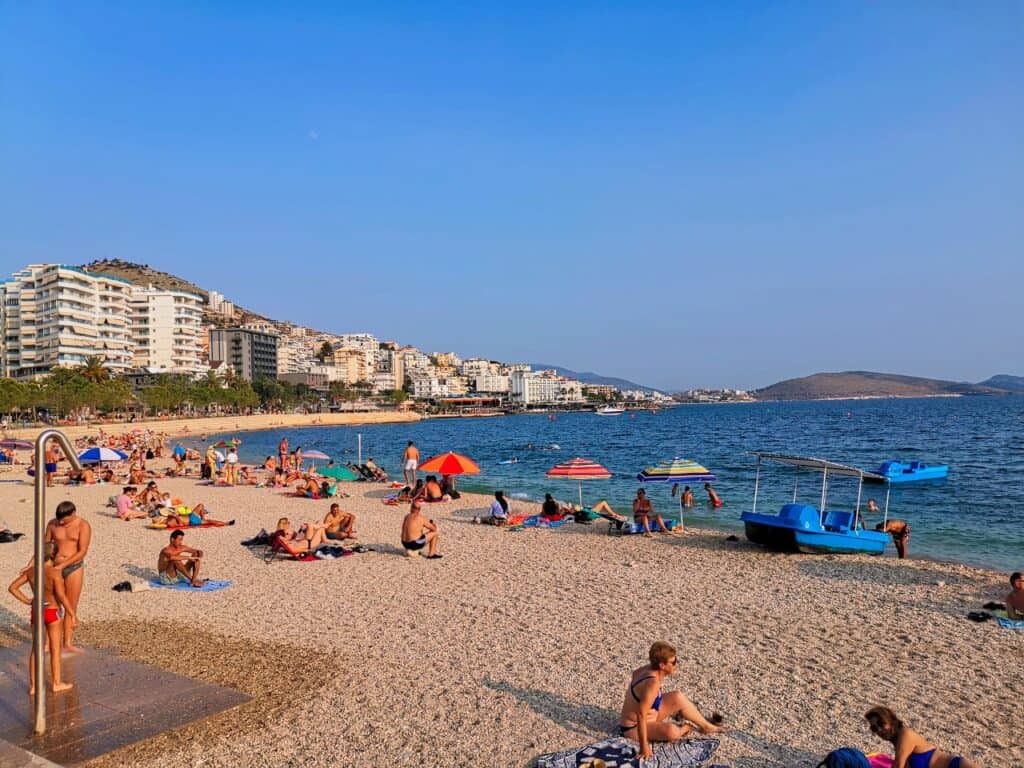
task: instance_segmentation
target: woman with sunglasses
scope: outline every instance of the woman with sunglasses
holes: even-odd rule
[[[955,756],[941,750],[904,724],[891,709],[883,706],[875,706],[865,714],[871,730],[876,736],[893,744],[895,753],[893,768],[980,768],[977,763],[960,756]]]
[[[685,695],[678,691],[663,694],[661,688],[663,680],[677,671],[677,654],[675,648],[665,641],[656,641],[649,650],[649,664],[634,671],[627,691],[624,697],[618,729],[620,735],[637,740],[640,746],[639,759],[646,759],[652,757],[651,742],[669,742],[681,739],[691,733],[695,724],[702,732],[710,734],[721,732],[723,728],[706,720]]]

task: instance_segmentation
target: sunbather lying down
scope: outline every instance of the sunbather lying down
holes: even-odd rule
[[[292,553],[311,551],[323,543],[327,539],[326,532],[326,526],[320,523],[303,523],[298,530],[293,530],[292,525],[288,517],[279,519],[277,529],[271,537],[271,544],[276,547],[280,547]]]
[[[172,513],[165,518],[167,528],[175,528],[199,526],[217,527],[234,525],[235,520],[225,521],[217,520],[209,517],[203,503],[199,503],[194,507],[190,508],[184,505],[171,509]]]

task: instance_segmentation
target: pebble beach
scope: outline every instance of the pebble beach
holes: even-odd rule
[[[440,527],[442,560],[403,557],[397,541],[404,508],[381,503],[390,490],[380,483],[346,483],[342,508],[357,515],[358,541],[374,551],[335,560],[267,563],[239,542],[287,515],[295,522],[322,520],[331,502],[286,497],[280,489],[203,486],[194,478],[159,479],[160,488],[192,505],[202,500],[215,518],[237,521],[233,527],[187,530],[185,544],[205,550],[205,576],[234,582],[220,593],[189,593],[159,589],[130,593],[113,592],[114,583],[150,578],[168,533],[119,520],[105,504],[119,484],[49,488],[47,507],[69,498],[93,527],[77,640],[87,646],[111,648],[132,659],[245,692],[251,703],[99,758],[90,766],[247,765],[526,766],[540,754],[585,744],[612,731],[630,671],[643,664],[651,641],[666,639],[679,649],[679,669],[665,689],[680,688],[706,712],[721,712],[729,728],[714,761],[742,768],[815,765],[827,751],[843,745],[878,752],[889,746],[871,737],[862,713],[884,703],[940,747],[993,766],[1024,765],[1023,636],[990,623],[972,624],[964,614],[1007,593],[1006,574],[934,561],[772,554],[713,531],[689,529],[683,537],[609,537],[605,522],[512,532],[472,523],[491,499],[473,494],[428,508]],[[24,483],[0,483],[0,505],[12,530],[32,532],[32,488]],[[24,608],[5,592],[0,605],[0,644],[13,645],[30,640]],[[0,547],[0,575],[8,584],[32,554],[30,536]],[[513,514],[538,511],[526,502],[513,502]]]

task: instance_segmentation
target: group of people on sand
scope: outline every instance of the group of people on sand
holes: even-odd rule
[[[648,663],[633,671],[623,698],[618,727],[618,734],[639,743],[639,759],[647,759],[653,757],[652,742],[675,742],[698,730],[706,735],[725,731],[721,715],[714,713],[707,717],[680,691],[663,692],[664,680],[678,671],[678,657],[676,649],[667,642],[657,641],[649,648]],[[868,727],[877,737],[891,743],[895,749],[893,768],[979,768],[978,764],[967,758],[942,751],[907,725],[888,707],[874,706],[864,714]]]
[[[307,522],[294,529],[289,517],[280,518],[274,533],[270,535],[268,543],[275,549],[294,556],[313,553],[320,547],[330,541],[352,540],[357,538],[355,529],[356,515],[350,512],[343,511],[338,503],[332,503],[322,523]]]

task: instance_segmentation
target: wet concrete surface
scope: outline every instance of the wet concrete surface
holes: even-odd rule
[[[109,651],[90,648],[83,654],[64,657],[62,677],[76,687],[61,694],[46,693],[47,732],[39,737],[33,735],[34,712],[32,699],[27,695],[27,663],[29,645],[12,648],[0,648],[0,739],[60,764],[73,766],[120,748],[245,703],[250,697],[236,691],[186,678],[155,667],[124,659]]]

